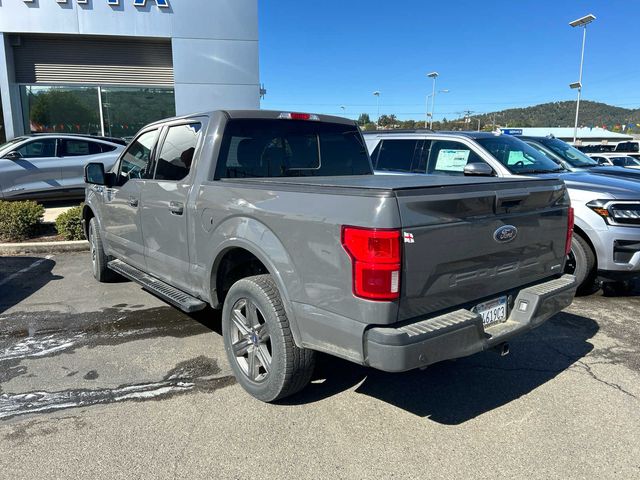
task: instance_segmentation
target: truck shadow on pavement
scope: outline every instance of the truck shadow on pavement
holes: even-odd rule
[[[593,345],[587,341],[600,329],[593,319],[562,312],[539,328],[512,341],[510,355],[502,357],[491,352],[486,352],[455,361],[444,362],[431,366],[422,372],[418,370],[399,374],[391,374],[370,369],[327,356],[320,357],[313,383],[298,395],[283,403],[300,404],[318,401],[358,385],[355,392],[376,398],[421,417],[446,425],[458,425],[515,400],[529,393],[568,369],[581,367],[581,359],[593,349]]]
[[[58,280],[62,278],[53,274],[52,271],[56,263],[54,260],[45,258],[24,256],[22,257],[8,257],[0,256],[0,314],[27,298],[53,280]]]

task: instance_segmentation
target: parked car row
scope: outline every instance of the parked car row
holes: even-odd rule
[[[365,132],[365,140],[371,154],[374,167],[379,172],[392,172],[468,176],[494,176],[508,178],[522,176],[551,177],[563,180],[567,187],[575,213],[575,229],[565,271],[576,276],[579,292],[585,293],[592,291],[595,280],[620,281],[640,275],[640,172],[618,167],[599,167],[596,162],[564,142],[550,138],[515,137],[509,135],[479,132],[447,132],[413,131],[400,132],[390,131]]]
[[[576,148],[587,155],[595,154],[599,156],[602,154],[614,154],[619,157],[628,156],[640,161],[640,140],[632,140],[630,141],[626,141],[615,144],[582,145],[577,146]]]

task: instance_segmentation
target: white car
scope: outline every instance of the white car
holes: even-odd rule
[[[620,153],[612,152],[614,153],[596,153],[588,154],[588,156],[597,161],[599,165],[612,166],[616,166],[635,169],[640,169],[640,160],[629,155],[620,152]]]
[[[83,178],[84,166],[91,162],[102,162],[106,171],[112,167],[126,143],[122,140],[103,137],[67,134],[34,134],[17,137],[0,146],[0,199],[8,200],[31,199],[83,198],[85,186]]]

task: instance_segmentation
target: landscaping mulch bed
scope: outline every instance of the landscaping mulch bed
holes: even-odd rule
[[[46,242],[65,241],[64,237],[58,234],[54,223],[41,223],[38,227],[36,232],[34,236],[26,239],[21,242]]]

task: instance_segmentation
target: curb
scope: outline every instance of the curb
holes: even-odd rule
[[[0,255],[40,254],[60,253],[71,252],[78,252],[89,251],[89,242],[85,240],[78,241],[43,242],[8,243],[0,243]]]

